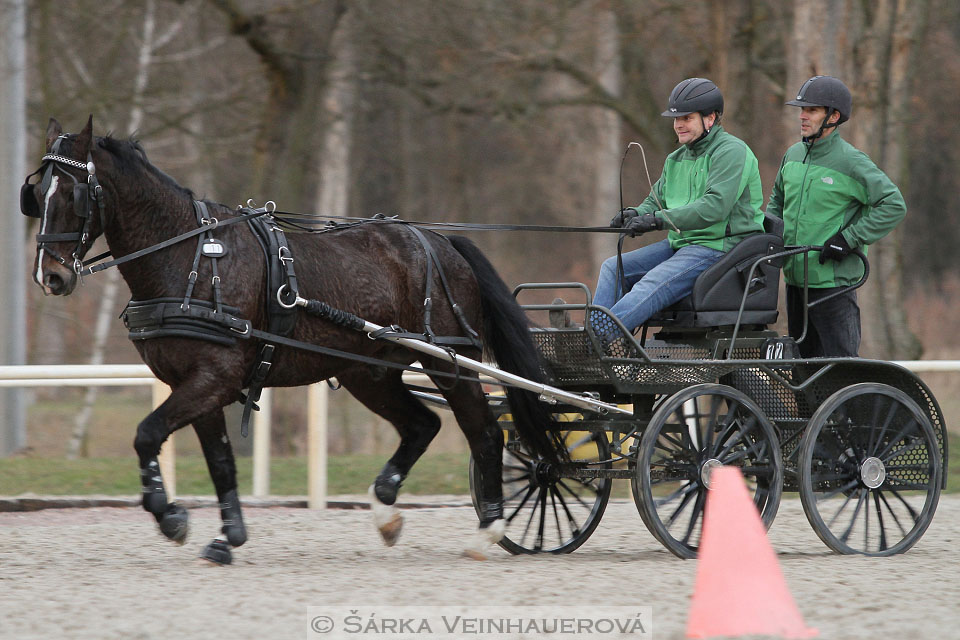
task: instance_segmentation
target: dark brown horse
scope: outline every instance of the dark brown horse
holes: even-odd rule
[[[41,218],[34,278],[47,294],[67,295],[74,291],[85,254],[101,233],[114,257],[127,256],[199,227],[192,193],[150,164],[138,142],[92,136],[92,117],[80,134],[64,134],[58,121],[50,120],[40,182],[26,184],[21,195],[22,213]],[[167,500],[156,459],[163,443],[176,430],[192,423],[201,444],[221,506],[223,536],[208,545],[203,557],[229,563],[231,549],[247,540],[237,490],[234,456],[226,433],[223,407],[240,400],[258,355],[258,339],[238,339],[231,345],[186,337],[160,337],[135,341],[141,357],[157,377],[173,389],[169,398],[138,425],[135,440],[143,487],[143,504],[167,537],[182,543],[187,531],[187,511]],[[290,233],[287,238],[295,264],[301,294],[380,325],[398,325],[411,332],[423,332],[427,255],[410,226],[383,220],[322,233]],[[401,521],[393,506],[400,484],[441,427],[439,418],[404,387],[401,371],[281,346],[274,355],[265,386],[297,386],[336,377],[355,398],[396,427],[401,443],[370,489],[375,514],[388,545],[397,537]],[[490,264],[470,241],[422,232],[438,257],[453,295],[470,326],[475,327],[503,369],[534,380],[540,376],[536,353],[528,335],[526,318]],[[503,535],[501,475],[502,436],[475,374],[461,370],[456,384],[434,375],[483,473],[480,528],[467,545],[467,554],[478,558]],[[267,328],[267,260],[247,223],[217,228],[216,237],[228,251],[218,259],[222,300],[257,329]],[[197,240],[187,240],[129,261],[118,267],[135,301],[183,297],[197,252]],[[450,364],[302,312],[290,338],[314,345],[323,345],[393,363],[408,364],[419,359],[427,370],[453,372]],[[513,390],[507,393],[521,436],[540,455],[553,456],[547,432],[549,415],[532,393]],[[439,336],[466,336],[448,301],[437,295],[432,311],[432,330]],[[198,267],[193,299],[213,300],[211,259],[202,258]],[[220,204],[204,202],[211,216],[224,223],[240,213]],[[457,352],[479,360],[480,348],[463,345]],[[433,269],[433,291],[441,291],[438,269]]]

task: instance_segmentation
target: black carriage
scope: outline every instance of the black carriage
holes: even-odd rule
[[[570,459],[554,465],[528,453],[514,435],[506,404],[492,396],[505,430],[503,485],[508,530],[500,545],[512,553],[571,552],[587,541],[602,517],[614,479],[629,479],[637,509],[650,532],[673,553],[684,558],[696,557],[711,470],[723,464],[740,468],[766,527],[772,525],[783,491],[799,491],[805,514],[819,537],[835,552],[889,555],[906,551],[923,535],[933,516],[945,478],[946,442],[943,415],[930,389],[909,370],[889,362],[854,358],[799,359],[795,341],[766,328],[777,319],[778,260],[794,253],[809,253],[814,247],[785,248],[775,229],[745,240],[698,279],[693,294],[653,318],[635,337],[607,309],[592,305],[590,289],[580,283],[541,283],[520,285],[515,292],[521,302],[532,290],[559,290],[576,301],[521,305],[529,312],[547,313],[550,321],[532,330],[548,383],[562,390],[589,395],[619,411],[587,411],[552,397],[555,427]],[[471,489],[479,485],[478,469],[471,463]],[[570,311],[583,323],[569,322]]]

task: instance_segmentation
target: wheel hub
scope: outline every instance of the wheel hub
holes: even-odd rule
[[[535,475],[537,481],[540,486],[551,485],[556,484],[560,478],[559,468],[557,466],[550,463],[542,461],[536,464]]]
[[[875,457],[869,457],[864,460],[860,467],[860,476],[861,480],[866,487],[870,489],[875,489],[882,485],[886,476],[886,471],[885,466],[879,458]]]
[[[722,466],[722,464],[717,458],[710,458],[701,465],[700,474],[700,478],[702,483],[707,489],[711,489],[711,477],[713,470]]]

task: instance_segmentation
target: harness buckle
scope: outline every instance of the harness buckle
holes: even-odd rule
[[[219,222],[217,218],[211,217],[212,218],[200,220],[203,225],[212,225],[211,231],[217,228]]]
[[[287,246],[280,246],[278,250],[278,258],[284,265],[288,262],[294,262],[294,259],[290,250]],[[285,251],[287,255],[285,257]]]
[[[244,323],[244,329],[245,330],[241,331],[235,327],[230,327],[230,330],[242,336],[245,336],[249,334],[251,330],[251,326],[248,320],[247,322]]]

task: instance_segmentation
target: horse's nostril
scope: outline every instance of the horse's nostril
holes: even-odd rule
[[[64,280],[58,275],[50,273],[51,274],[45,274],[43,282],[44,286],[52,293],[56,295],[64,288]]]

